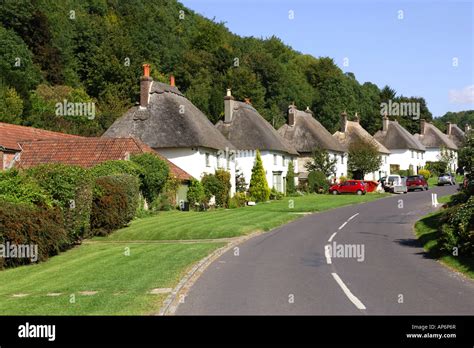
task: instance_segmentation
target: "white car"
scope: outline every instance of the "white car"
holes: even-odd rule
[[[385,190],[392,193],[406,193],[408,192],[406,184],[406,178],[399,175],[390,175],[385,179],[384,184]]]

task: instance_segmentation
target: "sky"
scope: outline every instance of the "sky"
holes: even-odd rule
[[[225,24],[230,31],[238,35],[265,38],[275,35],[292,48],[304,54],[331,57],[344,72],[353,72],[360,83],[370,81],[381,87],[388,85],[397,91],[398,95],[424,97],[434,117],[441,116],[447,112],[474,109],[474,0],[317,0],[180,0],[185,6],[206,17]]]

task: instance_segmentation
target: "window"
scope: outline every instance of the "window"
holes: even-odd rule
[[[417,153],[417,159],[419,159],[419,152],[417,151],[416,155]]]
[[[414,158],[414,152],[412,149],[411,154],[411,158]]]
[[[282,162],[283,166],[287,166],[287,162],[285,156],[282,156]]]
[[[276,165],[277,165],[277,156],[275,153],[273,156],[273,164]]]
[[[422,151],[421,155],[421,159],[423,159],[424,155]]]
[[[209,153],[205,153],[205,159],[206,167],[210,167],[210,155]]]
[[[341,164],[344,164],[344,154],[341,154]]]
[[[387,165],[387,160],[388,156],[384,156],[385,165],[386,163]]]

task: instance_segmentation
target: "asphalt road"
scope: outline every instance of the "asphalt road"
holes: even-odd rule
[[[413,224],[421,216],[433,210],[431,206],[431,193],[436,192],[440,196],[455,192],[455,187],[434,187],[427,192],[413,192],[359,205],[349,206],[310,215],[249,240],[239,246],[238,257],[232,249],[213,262],[192,287],[177,311],[176,315],[296,315],[419,314],[423,315],[450,314],[474,314],[474,282],[466,279],[432,259],[426,257],[425,252],[416,241],[413,231]],[[336,254],[341,246],[359,252],[351,255],[348,250],[343,254]],[[324,250],[328,244],[333,245],[333,252]],[[402,208],[399,201],[403,200]]]

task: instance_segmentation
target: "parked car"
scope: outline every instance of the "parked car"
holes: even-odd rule
[[[429,188],[428,184],[425,178],[421,175],[415,175],[411,176],[408,176],[406,180],[406,184],[407,188],[408,191],[421,190],[428,190]]]
[[[407,193],[406,177],[402,177],[398,175],[393,174],[386,177],[383,183],[384,190],[387,192],[396,193]]]
[[[443,185],[450,184],[448,185],[453,185],[455,184],[455,180],[452,174],[448,173],[444,173],[438,176],[438,186]]]
[[[364,182],[360,180],[348,180],[341,183],[332,185],[329,190],[329,193],[335,194],[350,193],[355,193],[359,195],[365,195],[367,191],[367,190],[366,186]]]

